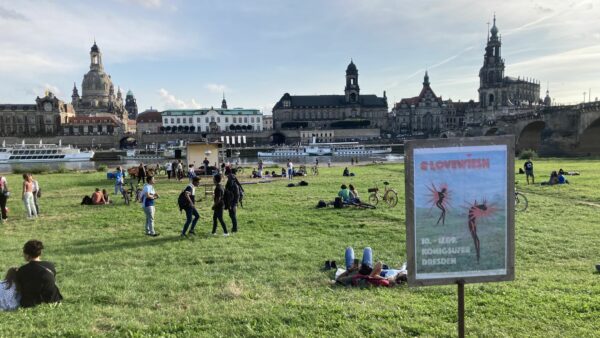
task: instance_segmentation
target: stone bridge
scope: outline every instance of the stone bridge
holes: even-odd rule
[[[526,149],[532,149],[544,156],[595,156],[600,155],[600,101],[570,106],[560,106],[548,107],[538,111],[499,117],[494,125],[482,127],[478,134],[489,136],[511,134],[516,136],[516,146],[517,152]]]

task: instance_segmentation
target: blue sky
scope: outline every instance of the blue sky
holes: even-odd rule
[[[141,110],[152,106],[159,109],[219,106],[223,90],[231,107],[258,108],[268,112],[285,91],[294,94],[338,94],[343,92],[345,68],[352,57],[358,66],[361,93],[381,95],[386,89],[390,103],[419,94],[424,70],[428,68],[432,86],[437,95],[456,100],[477,99],[478,75],[482,62],[488,22],[496,11],[508,75],[533,77],[541,81],[544,92],[549,82],[551,96],[564,103],[583,101],[583,92],[591,88],[593,98],[600,95],[600,0],[581,1],[547,0],[468,1],[320,0],[290,1],[286,0],[186,1],[181,0],[19,1],[0,0],[0,103],[30,103],[47,88],[69,102],[73,81],[80,87],[83,75],[89,67],[89,50],[95,37],[102,52],[105,68],[117,86],[134,91]]]

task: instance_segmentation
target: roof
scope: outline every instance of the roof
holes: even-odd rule
[[[213,111],[220,115],[229,115],[236,116],[240,115],[253,116],[260,116],[263,114],[257,109],[245,109],[239,108],[229,109],[216,108],[212,109],[186,109],[170,110],[166,110],[161,113],[162,116],[180,116],[201,115],[205,115],[210,112]]]
[[[442,101],[441,97],[437,97],[434,92],[429,85],[423,85],[422,89],[419,95],[411,98],[404,98],[396,105],[400,105],[405,104],[409,106],[413,105],[416,106],[421,102],[428,92],[431,92],[432,98],[433,96],[433,101],[440,102]]]
[[[156,110],[147,110],[137,115],[135,122],[140,123],[149,123],[162,122],[162,113]]]
[[[274,109],[279,109],[283,108],[283,101],[287,99],[291,101],[291,108],[313,108],[336,107],[343,107],[355,104],[346,102],[346,98],[345,95],[312,95],[308,96],[292,95],[286,94],[275,104]],[[387,108],[387,99],[383,97],[379,97],[373,94],[368,95],[359,95],[358,105],[365,107],[376,107]]]
[[[91,48],[91,52],[99,52],[99,48],[94,40],[94,43],[92,47]]]
[[[126,96],[134,96],[133,92],[130,90],[128,90],[126,94]]]
[[[349,75],[357,75],[358,73],[357,67],[356,66],[353,62],[352,59],[346,70],[346,74]]]
[[[118,125],[122,122],[115,116],[74,116],[69,119],[69,124],[88,124],[93,123],[97,124],[102,123],[111,123],[111,121],[113,125]]]

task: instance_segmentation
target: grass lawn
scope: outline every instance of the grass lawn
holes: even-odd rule
[[[208,202],[201,201],[199,237],[182,240],[178,237],[184,218],[176,206],[177,195],[185,184],[160,179],[155,189],[162,195],[157,203],[156,228],[162,235],[156,239],[143,235],[144,214],[138,204],[125,206],[120,198],[115,198],[115,204],[103,207],[79,206],[83,194],[91,194],[95,187],[113,188],[103,172],[37,175],[44,192],[41,202],[42,216],[38,221],[25,220],[23,206],[19,198],[21,179],[15,175],[7,176],[13,195],[9,201],[10,221],[0,226],[0,270],[22,264],[21,247],[31,238],[42,240],[46,247],[44,258],[57,264],[58,282],[65,299],[63,304],[0,314],[0,337],[89,336],[220,336],[224,337],[335,336],[456,336],[456,286],[413,288],[409,287],[357,289],[328,286],[333,273],[320,271],[324,261],[334,259],[342,266],[344,247],[353,246],[360,257],[363,247],[372,246],[375,259],[397,267],[405,261],[405,226],[403,165],[354,166],[355,177],[342,177],[342,168],[322,168],[319,177],[305,177],[310,186],[289,188],[285,180],[246,186],[245,208],[238,210],[240,233],[229,238],[209,236],[211,215]],[[539,181],[547,179],[551,170],[578,170],[582,176],[569,177],[571,185],[548,187],[538,185],[526,186],[524,175],[517,175],[518,187],[529,198],[529,210],[517,214],[516,237],[516,281],[510,282],[466,285],[466,331],[469,336],[584,337],[597,336],[600,331],[600,275],[594,272],[594,264],[600,263],[600,188],[600,161],[551,159],[535,161],[535,172]],[[386,179],[400,194],[398,206],[392,210],[382,206],[374,210],[314,208],[319,199],[332,200],[342,183],[354,183],[365,200],[369,186],[381,185]]]

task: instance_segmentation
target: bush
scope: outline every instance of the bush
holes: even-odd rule
[[[32,174],[45,174],[50,172],[50,167],[46,165],[38,165],[30,167],[24,167],[20,165],[13,165],[12,168],[12,172],[15,174],[31,173]]]
[[[106,172],[108,168],[106,164],[101,164],[97,167],[97,171],[100,172]]]
[[[12,170],[13,174],[22,174],[28,172],[23,166],[19,165],[12,165]]]
[[[65,164],[59,164],[56,170],[55,169],[55,173],[66,173],[70,171],[66,168]]]
[[[526,150],[522,150],[519,155],[519,159],[524,160],[531,158],[536,158],[537,156],[537,154],[535,150],[531,149],[524,149]]]

